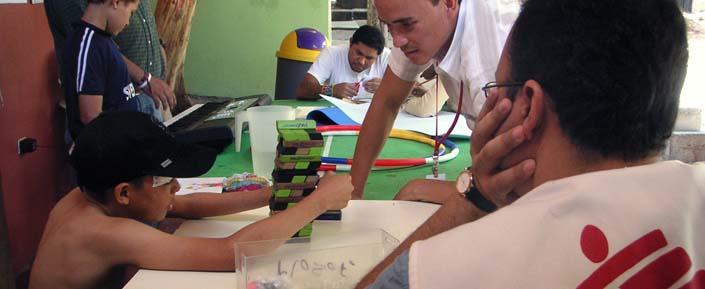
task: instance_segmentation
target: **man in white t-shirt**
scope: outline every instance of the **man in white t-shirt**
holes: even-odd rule
[[[361,198],[363,194],[367,176],[391,129],[399,109],[414,86],[416,77],[432,64],[449,97],[449,104],[464,115],[470,128],[473,127],[485,99],[481,89],[484,84],[493,79],[493,75],[503,44],[517,11],[517,0],[376,0],[375,3],[380,21],[386,24],[393,38],[394,47],[390,55],[389,66],[362,125],[354,156],[351,174],[355,188],[354,197]],[[434,186],[443,188],[444,183],[435,182]],[[459,108],[461,95],[463,100]]]
[[[372,288],[704,288],[705,277],[705,164],[685,164],[678,161],[659,161],[661,152],[672,132],[678,109],[679,97],[687,69],[688,49],[685,19],[673,0],[619,0],[605,1],[583,0],[526,0],[505,46],[495,74],[497,79],[487,85],[488,99],[477,126],[483,150],[492,147],[498,150],[480,152],[473,168],[458,179],[456,198],[465,201],[479,217],[491,213],[478,221],[466,224],[414,244],[377,278],[378,268],[357,287],[362,288],[376,279]],[[495,212],[497,200],[506,199],[506,194],[484,190],[488,184],[476,178],[477,166],[492,166],[497,169],[512,167],[528,159],[535,159],[535,173],[527,181],[510,184],[519,199]],[[500,158],[499,165],[485,161],[488,154]]]
[[[351,38],[349,45],[334,46],[323,49],[317,59],[312,65],[297,89],[297,98],[301,100],[312,100],[319,99],[321,94],[327,94],[339,98],[352,98],[356,96],[362,98],[370,98],[377,89],[387,66],[389,51],[385,46],[385,40],[379,29],[368,25],[364,25],[357,29]]]

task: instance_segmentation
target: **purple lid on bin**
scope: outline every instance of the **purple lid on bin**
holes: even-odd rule
[[[297,36],[297,47],[303,49],[316,50],[320,50],[326,47],[326,41],[325,36],[318,31],[314,29],[310,28],[301,28],[296,30]]]

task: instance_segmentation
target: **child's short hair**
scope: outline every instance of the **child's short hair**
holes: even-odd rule
[[[103,113],[87,125],[76,140],[74,148],[71,153],[71,159],[77,173],[78,183],[81,189],[97,201],[104,202],[105,192],[113,188],[118,184],[124,182],[141,182],[141,177],[148,176],[183,177],[195,177],[203,174],[211,168],[217,154],[216,150],[191,144],[184,144],[177,142],[173,136],[167,132],[164,126],[147,114],[131,111],[114,111]]]

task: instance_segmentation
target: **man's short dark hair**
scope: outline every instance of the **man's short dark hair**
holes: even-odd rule
[[[381,54],[385,46],[385,41],[384,37],[379,29],[375,27],[368,25],[363,25],[356,30],[350,40],[350,45],[354,44],[361,43],[376,50],[378,54]]]
[[[513,81],[536,80],[541,84],[558,116],[561,128],[580,150],[599,153],[605,157],[620,157],[627,161],[637,160],[659,153],[672,133],[678,109],[680,92],[685,78],[688,56],[685,21],[674,0],[609,0],[605,1],[585,0],[529,0],[524,3],[511,35],[509,56]]]

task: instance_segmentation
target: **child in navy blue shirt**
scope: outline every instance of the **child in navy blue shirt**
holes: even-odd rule
[[[77,137],[85,125],[96,117],[103,111],[121,110],[138,111],[138,105],[135,90],[128,73],[127,67],[116,45],[111,38],[121,32],[129,22],[131,15],[138,8],[139,0],[88,0],[88,5],[80,22],[76,22],[74,32],[67,39],[63,48],[63,73],[66,82],[64,86],[66,98],[69,130],[73,139]]]

